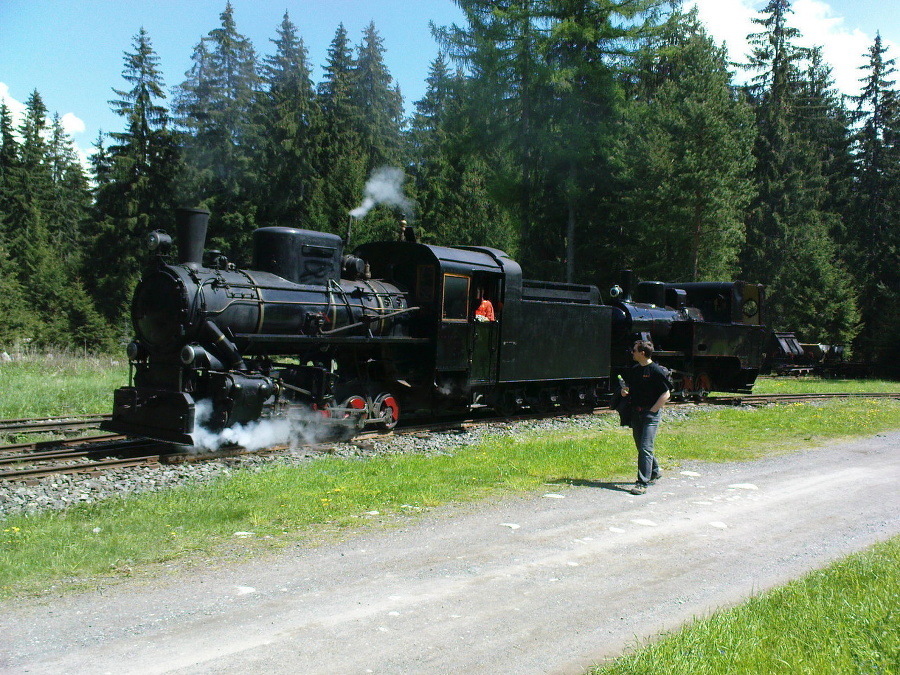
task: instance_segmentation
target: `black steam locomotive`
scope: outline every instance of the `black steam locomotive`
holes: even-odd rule
[[[700,396],[710,390],[749,391],[758,372],[767,333],[762,323],[763,295],[761,287],[746,283],[696,284],[640,283],[632,295],[628,279],[612,290],[613,303],[604,305],[595,286],[524,280],[520,266],[500,250],[484,247],[441,247],[417,243],[407,227],[405,240],[370,243],[345,256],[341,239],[336,235],[286,227],[263,227],[254,232],[252,269],[238,269],[221,256],[203,265],[208,211],[182,209],[177,215],[178,263],[168,265],[165,255],[173,242],[164,232],[152,232],[148,243],[160,254],[156,265],[144,273],[131,304],[135,339],[128,347],[132,384],[116,390],[110,430],[181,444],[195,445],[201,427],[215,431],[265,419],[302,415],[329,418],[356,429],[371,424],[390,429],[407,413],[435,415],[487,407],[507,413],[523,409],[547,410],[559,405],[572,410],[595,405],[609,392],[610,379],[629,366],[632,340],[643,336],[655,341],[659,361],[672,369],[677,395]],[[474,311],[484,300],[493,306],[492,321]]]

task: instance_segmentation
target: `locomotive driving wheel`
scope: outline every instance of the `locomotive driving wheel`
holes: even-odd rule
[[[692,393],[693,385],[693,380],[691,376],[687,374],[673,372],[672,379],[674,388],[672,392],[673,401],[683,401],[688,399]]]
[[[368,418],[368,411],[366,402],[364,398],[357,395],[353,395],[346,399],[339,407],[341,409],[339,415],[336,410],[331,410],[331,416],[349,420],[351,417],[359,429],[363,428]]]
[[[563,400],[563,408],[569,412],[577,412],[583,410],[587,407],[588,395],[582,388],[572,387],[566,391]]]
[[[378,420],[377,425],[384,430],[391,430],[395,428],[399,420],[400,410],[399,405],[394,397],[388,393],[383,393],[376,398],[373,404],[373,419]]]
[[[327,403],[323,403],[321,404],[314,404],[311,406],[311,410],[314,415],[318,415],[320,418],[327,419],[332,417],[331,406]]]
[[[532,411],[536,413],[544,414],[550,411],[553,406],[553,403],[550,391],[545,389],[542,389],[529,396],[527,401]]]
[[[493,407],[498,414],[503,417],[509,417],[519,414],[524,404],[524,394],[518,391],[507,391],[501,393],[498,400]]]
[[[694,382],[694,387],[693,398],[696,400],[701,401],[707,398],[712,388],[711,379],[709,375],[705,372],[701,372],[696,375]]]

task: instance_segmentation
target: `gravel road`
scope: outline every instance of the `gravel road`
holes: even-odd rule
[[[313,548],[298,547],[274,556],[208,570],[180,570],[151,583],[135,579],[92,593],[0,603],[0,673],[142,674],[159,673],[387,674],[576,673],[648,637],[795,577],[900,532],[900,431],[751,463],[687,466],[668,474],[644,496],[629,496],[624,485],[603,482],[549,485],[540,493],[493,503],[441,508],[403,526]]]

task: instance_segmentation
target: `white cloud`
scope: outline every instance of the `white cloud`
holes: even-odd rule
[[[14,124],[17,126],[23,117],[25,109],[25,105],[12,97],[9,93],[9,88],[7,84],[0,82],[0,98],[7,106],[11,113]]]
[[[0,98],[7,106],[11,113],[13,122],[16,127],[21,123],[24,117],[27,105],[14,98],[9,94],[9,88],[7,84],[0,82]],[[82,133],[87,129],[84,121],[71,112],[62,116],[60,120],[63,129],[67,135],[71,136],[78,133]],[[48,124],[52,122],[52,117],[48,117]]]
[[[61,117],[61,124],[66,134],[71,135],[84,132],[86,128],[84,121],[82,120],[72,113],[67,113]]]
[[[832,76],[840,90],[846,94],[858,95],[860,89],[860,78],[865,74],[858,69],[867,64],[867,52],[874,40],[874,36],[869,36],[857,29],[851,30],[845,26],[845,17],[836,17],[830,5],[819,0],[796,0],[792,6],[795,15],[791,19],[791,24],[797,27],[803,35],[803,45],[808,46],[821,46],[824,61],[832,67]]]
[[[709,33],[718,44],[725,43],[727,47],[730,60],[734,62],[746,62],[747,47],[746,36],[759,28],[752,23],[751,19],[757,16],[756,3],[749,0],[690,0],[685,3],[686,9],[697,5],[700,19],[705,25]]]
[[[17,130],[24,117],[26,105],[9,95],[9,88],[7,84],[0,82],[0,98],[7,106],[11,113],[14,129]],[[85,122],[73,113],[65,113],[60,120],[64,132],[71,138],[76,134],[84,133],[86,129]],[[87,172],[90,166],[88,155],[93,151],[84,148],[73,140],[73,146],[80,162]],[[48,118],[48,124],[52,121]]]
[[[799,30],[804,37],[797,42],[803,46],[821,46],[824,61],[832,67],[832,76],[837,86],[843,93],[855,95],[859,93],[860,87],[859,79],[864,74],[858,69],[867,63],[867,52],[874,41],[874,35],[868,35],[857,29],[847,28],[847,18],[837,15],[829,3],[822,0],[795,0],[792,5],[793,12],[788,17],[789,25]],[[746,63],[748,50],[746,38],[748,34],[759,32],[762,28],[750,20],[759,16],[759,11],[765,4],[758,0],[688,0],[686,7],[697,6],[701,20],[706,26],[711,36],[719,43],[725,42],[728,49],[729,57],[733,62]],[[747,76],[740,71],[735,78],[742,82]],[[892,51],[897,48],[889,42],[884,42]]]

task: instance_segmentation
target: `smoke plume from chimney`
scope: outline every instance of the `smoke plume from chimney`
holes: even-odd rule
[[[360,206],[350,211],[349,215],[357,219],[365,217],[371,209],[380,204],[401,208],[407,214],[411,212],[412,204],[403,193],[402,186],[406,176],[401,168],[384,166],[374,170],[364,188],[364,198]]]

